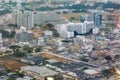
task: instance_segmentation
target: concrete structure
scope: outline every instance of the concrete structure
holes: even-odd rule
[[[61,31],[63,32],[60,32],[60,37],[63,38],[70,38],[74,37],[74,32],[65,31]]]
[[[117,22],[117,27],[120,28],[120,17],[119,15],[118,24]]]
[[[96,78],[94,77],[100,74],[100,72],[95,70],[89,69],[85,70],[84,69],[84,73],[85,73],[87,78]]]
[[[17,33],[16,36],[16,40],[19,42],[28,42],[32,40],[33,40],[33,33],[30,31],[26,31],[26,29],[22,27],[20,30],[21,31]]]
[[[101,27],[102,23],[102,13],[100,12],[95,12],[94,15],[94,25],[98,26],[96,27]]]
[[[38,46],[45,46],[46,45],[44,37],[39,37],[38,40]]]
[[[99,28],[93,28],[92,31],[93,34],[98,34],[100,32]]]
[[[23,26],[29,28],[27,29],[34,27],[34,13],[31,11],[25,11],[23,14]]]
[[[54,80],[53,76],[58,75],[58,72],[56,72],[45,67],[33,66],[25,66],[21,68],[21,72],[22,72],[28,75],[37,79],[38,80],[47,80],[51,79]]]
[[[22,26],[22,12],[19,10],[14,10],[12,13],[12,24],[14,24],[18,26],[18,27]]]
[[[88,32],[93,28],[95,27],[93,23],[94,22],[90,22],[86,21],[83,23],[73,23],[69,25],[68,26],[68,31],[73,32],[75,31],[79,34],[84,34]]]
[[[75,0],[48,0],[48,3],[51,4],[66,4],[75,3]]]
[[[18,26],[18,27],[23,26],[29,28],[35,27],[34,26],[34,15],[32,11],[26,11],[22,13],[22,11],[18,10],[16,10],[12,12],[12,24],[14,24]]]
[[[3,45],[2,34],[1,32],[0,34],[0,47],[4,46]]]
[[[39,24],[37,25],[50,23],[53,24],[58,24],[63,23],[63,22],[59,15],[58,15],[54,12],[35,12],[34,15],[34,24]]]
[[[87,26],[83,25],[83,23],[73,23],[68,26],[68,31],[72,32],[76,31],[78,34],[82,34],[86,33],[86,27]]]
[[[44,35],[47,36],[52,36],[53,34],[53,32],[48,30],[46,30],[45,32],[44,30]]]
[[[74,33],[81,34],[85,34],[90,32],[90,30],[91,32],[94,27],[95,29],[95,26],[93,22],[91,21],[92,22],[88,21],[84,21],[84,24],[83,22],[77,23],[66,23],[68,24],[57,25],[56,29],[57,29],[59,33],[62,38],[68,38],[73,37],[77,34]]]

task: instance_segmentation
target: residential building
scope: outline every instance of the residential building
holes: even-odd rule
[[[76,32],[75,31],[79,34],[83,34],[88,33],[91,29],[95,27],[93,23],[94,22],[90,22],[86,21],[83,23],[73,23],[68,26],[68,31],[72,32]]]
[[[22,27],[22,11],[18,10],[14,10],[12,13],[12,24],[14,24],[19,28],[21,25]]]
[[[117,27],[120,28],[120,17],[119,15],[118,24],[117,22]]]
[[[53,36],[53,32],[52,31],[46,30],[45,32],[44,30],[44,35],[47,36]]]
[[[46,45],[45,40],[45,38],[43,37],[39,37],[38,40],[38,46],[45,46]]]
[[[62,22],[64,21],[60,18],[61,17],[54,12],[49,12],[51,11],[47,12],[35,12],[34,15],[34,24],[39,24],[37,25],[50,23],[55,25],[56,24],[64,23]]]
[[[83,21],[85,22],[74,23],[70,23],[59,25],[55,28],[57,29],[59,33],[62,38],[70,38],[75,36],[76,35],[89,33],[91,31],[92,33],[92,29],[96,27],[93,22],[94,21],[89,22],[91,21]]]
[[[102,23],[102,13],[100,12],[95,12],[94,15],[94,25],[98,26],[96,27],[101,27]]]
[[[23,26],[29,28],[27,29],[34,27],[34,15],[33,11],[25,11],[23,14]]]
[[[33,40],[33,33],[31,31],[27,31],[22,27],[20,31],[20,33],[19,31],[16,35],[16,40],[19,42],[28,42],[32,40]]]
[[[3,45],[2,34],[1,32],[0,34],[0,47],[4,46]]]

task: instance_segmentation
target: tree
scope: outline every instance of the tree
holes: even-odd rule
[[[11,31],[9,34],[10,39],[11,38],[15,38],[14,37],[16,33],[15,31]]]
[[[11,78],[11,77],[6,80],[17,80],[15,78]]]
[[[23,77],[25,75],[23,74],[18,71],[16,71],[16,75],[20,77]]]
[[[25,56],[26,52],[19,51],[18,49],[16,50],[14,50],[14,56],[18,57],[22,57]]]
[[[36,49],[35,47],[35,52],[40,52],[41,50],[40,46],[39,48],[38,46]]]
[[[33,80],[38,80],[35,78],[33,78]]]
[[[1,72],[0,70],[0,76],[4,75],[3,74],[2,70]]]
[[[109,55],[105,56],[105,58],[107,61],[111,61],[112,59],[113,58]]]
[[[24,52],[31,53],[33,52],[33,48],[28,46],[23,46],[23,49],[22,49]]]
[[[55,28],[56,27],[52,24],[48,23],[48,24],[45,25],[47,26],[43,26],[44,31],[45,30],[49,30],[53,32],[53,37],[59,37],[60,35]]]
[[[53,37],[59,37],[61,35],[56,31],[58,30],[54,30],[53,33]]]
[[[21,48],[22,47],[15,45],[13,45],[8,48],[13,49]]]
[[[4,39],[5,38],[13,38],[15,36],[16,32],[14,31],[9,32],[3,29],[0,29],[0,33],[2,33]]]
[[[70,20],[75,20],[75,17],[70,17]]]

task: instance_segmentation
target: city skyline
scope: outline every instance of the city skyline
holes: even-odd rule
[[[120,80],[120,1],[118,0],[60,0],[0,0],[0,80]]]

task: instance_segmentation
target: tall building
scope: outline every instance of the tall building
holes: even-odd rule
[[[120,28],[120,17],[119,15],[118,24],[117,22],[117,27]]]
[[[34,24],[46,24],[50,23],[56,25],[54,24],[59,24],[64,22],[64,20],[60,18],[60,16],[54,12],[49,11],[47,12],[35,12],[34,15]]]
[[[14,10],[12,13],[12,24],[18,25],[16,26],[18,27],[22,26],[22,12],[19,10]]]
[[[95,12],[94,15],[94,25],[98,27],[100,27],[102,24],[102,13],[100,12]]]
[[[3,45],[2,34],[1,32],[0,34],[0,47],[4,46]]]
[[[12,12],[12,24],[14,24],[18,27],[22,26],[22,11],[19,9],[21,9],[21,5],[20,2],[18,2],[16,8],[17,9]]]
[[[34,27],[34,13],[31,11],[25,11],[23,14],[23,26],[29,28],[27,29]]]
[[[34,13],[31,11],[26,11],[22,13],[22,11],[18,10],[14,10],[12,13],[12,24],[17,25],[17,27],[23,26],[27,28],[30,28],[34,27]]]

